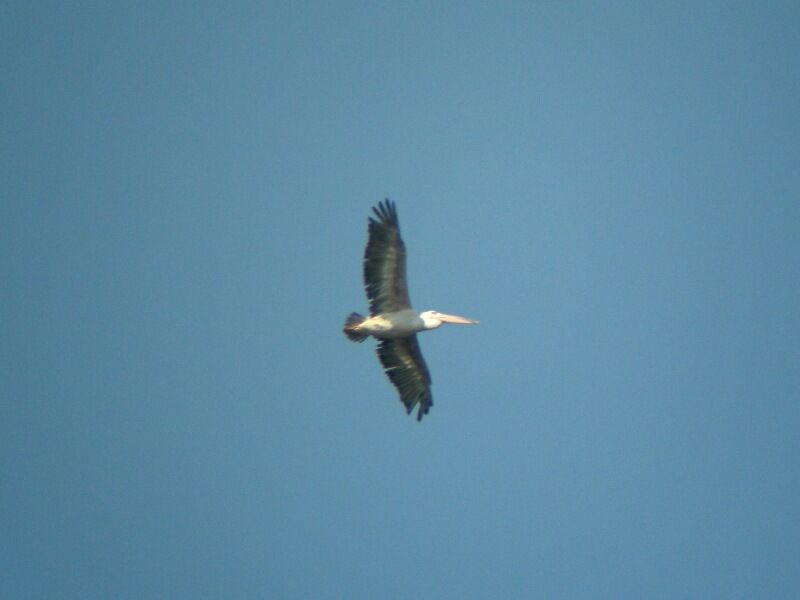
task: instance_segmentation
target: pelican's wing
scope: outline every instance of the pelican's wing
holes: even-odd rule
[[[393,312],[410,308],[410,303],[406,281],[406,257],[404,244],[400,235],[398,219],[394,203],[388,199],[372,208],[377,219],[370,217],[368,227],[369,237],[365,252],[364,263],[364,277],[367,296],[369,300],[371,315]]]
[[[401,399],[409,415],[418,403],[417,421],[421,420],[423,415],[427,414],[433,403],[431,392],[431,378],[419,346],[416,334],[405,338],[387,339],[380,339],[377,350],[381,362],[389,378],[398,391]]]

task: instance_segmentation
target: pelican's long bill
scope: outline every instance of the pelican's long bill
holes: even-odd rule
[[[446,323],[455,324],[466,324],[470,325],[479,323],[479,321],[455,315],[451,315],[442,313],[438,313],[438,318],[442,321]]]
[[[373,208],[374,216],[368,219],[368,240],[364,256],[364,281],[370,308],[369,317],[352,312],[346,319],[343,331],[347,338],[355,342],[361,342],[371,335],[378,339],[377,352],[386,374],[397,389],[408,413],[418,406],[417,419],[421,420],[433,404],[431,390],[431,378],[418,344],[416,333],[439,328],[443,323],[458,324],[478,324],[476,320],[431,310],[418,313],[411,308],[406,279],[406,260],[405,247],[401,237],[395,204],[387,199]]]

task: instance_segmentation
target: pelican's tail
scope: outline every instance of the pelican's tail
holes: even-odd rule
[[[357,313],[353,312],[347,318],[343,330],[344,334],[352,341],[362,343],[369,335],[359,331],[358,327],[365,321],[365,317]]]

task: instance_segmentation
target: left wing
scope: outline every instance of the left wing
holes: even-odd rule
[[[405,338],[381,339],[378,344],[377,353],[388,377],[397,389],[409,415],[418,403],[417,421],[421,421],[423,415],[428,413],[433,403],[431,391],[431,378],[419,346],[416,334]]]

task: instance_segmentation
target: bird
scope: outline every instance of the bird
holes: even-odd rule
[[[349,340],[361,343],[370,336],[377,339],[377,355],[390,381],[396,388],[408,415],[418,406],[416,418],[420,422],[433,404],[431,389],[432,380],[417,339],[417,333],[438,328],[444,323],[469,325],[478,324],[477,320],[430,310],[418,313],[412,309],[406,281],[406,250],[401,235],[395,202],[386,199],[372,208],[374,215],[368,218],[368,240],[364,254],[363,273],[366,293],[369,303],[369,317],[364,316],[356,312],[350,313],[345,320],[343,332]]]

